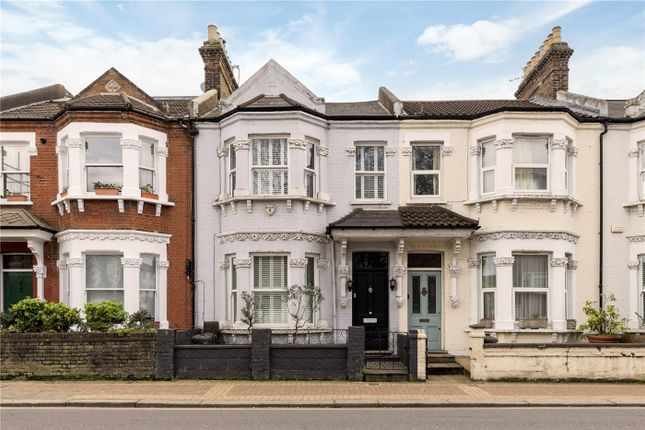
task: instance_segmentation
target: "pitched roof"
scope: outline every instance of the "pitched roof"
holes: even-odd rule
[[[48,86],[39,88],[28,91],[0,97],[0,111],[7,110],[40,102],[52,100],[56,100],[69,98],[74,96],[62,85],[58,84]]]
[[[391,116],[391,114],[379,101],[362,101],[360,102],[329,102],[325,103],[325,113],[329,116],[349,116],[353,115],[362,116]]]
[[[59,101],[44,101],[46,102],[41,102],[6,110],[0,113],[0,118],[4,120],[15,119],[50,119],[54,117],[63,109],[65,102]]]
[[[54,233],[57,231],[44,221],[34,215],[28,210],[21,208],[3,207],[0,213],[0,228],[5,229],[38,229]]]
[[[478,221],[464,216],[438,205],[411,205],[409,206],[402,206],[397,209],[375,210],[356,209],[346,216],[329,225],[329,229],[364,228],[438,228],[461,229],[479,229]]]
[[[459,117],[470,118],[507,109],[515,110],[524,108],[528,109],[543,108],[543,106],[527,100],[517,100],[511,99],[505,100],[502,99],[498,100],[465,100],[443,101],[403,101],[403,110],[405,115],[412,116],[447,117]]]

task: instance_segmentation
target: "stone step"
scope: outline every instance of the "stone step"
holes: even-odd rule
[[[462,366],[455,362],[451,363],[427,363],[427,373],[430,375],[436,375],[457,374],[461,375],[465,374],[465,370]]]
[[[363,370],[364,380],[368,382],[399,382],[408,380],[408,374],[407,369],[403,370],[388,370],[368,369]]]

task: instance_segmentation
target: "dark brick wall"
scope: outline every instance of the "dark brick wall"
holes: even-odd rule
[[[176,345],[174,351],[174,370],[176,378],[211,378],[234,379],[251,379],[251,345]]]
[[[552,99],[556,99],[558,90],[568,91],[569,58],[574,51],[565,43],[556,43],[551,46],[549,50],[535,67],[524,79],[519,86],[515,94],[517,99],[528,99],[534,96],[540,96]]]
[[[87,377],[144,379],[155,377],[156,334],[152,333],[120,335],[109,333],[72,333],[64,334],[42,333],[3,334],[0,341],[1,373],[3,377],[19,376],[42,377]]]
[[[346,375],[347,355],[347,347],[343,345],[272,345],[270,349],[270,371],[271,379],[345,379]]]

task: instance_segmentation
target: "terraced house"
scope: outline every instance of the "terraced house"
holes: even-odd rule
[[[643,164],[643,96],[627,101],[591,99],[568,92],[568,61],[573,52],[555,28],[527,65],[514,100],[406,101],[382,87],[373,101],[327,103],[272,59],[238,88],[221,38],[213,25],[200,51],[205,69],[204,93],[198,97],[152,98],[112,69],[76,96],[63,95],[2,110],[3,184],[13,194],[27,195],[27,202],[2,201],[3,296],[6,304],[23,294],[68,302],[73,305],[109,297],[124,301],[127,310],[151,309],[161,325],[202,326],[205,321],[218,321],[225,332],[245,331],[242,294],[254,297],[256,325],[287,333],[294,329],[285,288],[294,284],[320,286],[324,299],[319,309],[309,306],[304,318],[311,333],[365,325],[367,350],[392,350],[393,333],[415,328],[426,331],[428,348],[468,356],[469,325],[482,322],[502,341],[562,342],[576,335],[572,319],[581,321],[584,300],[598,299],[600,291],[616,293],[624,316],[643,311]],[[117,195],[98,195],[103,182],[122,186]]]

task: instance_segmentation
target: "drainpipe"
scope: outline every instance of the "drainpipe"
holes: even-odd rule
[[[191,327],[195,328],[196,312],[196,301],[195,286],[197,282],[194,280],[195,270],[195,264],[194,266],[196,252],[195,239],[196,211],[195,186],[196,182],[195,177],[196,151],[196,138],[200,131],[196,128],[193,120],[186,121],[180,121],[180,125],[184,128],[192,139],[192,151],[191,174],[191,251],[192,261],[188,260],[191,269],[186,271],[191,283],[192,319]]]
[[[603,146],[604,136],[608,131],[607,122],[606,120],[602,122],[603,126],[603,130],[599,136],[599,167],[600,181],[599,204],[600,208],[599,219],[599,244],[600,249],[599,256],[599,307],[603,309],[603,263],[604,247],[603,243],[604,235],[604,177],[603,168],[604,150]]]

